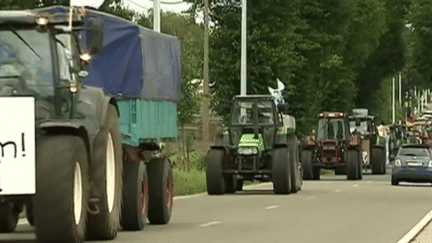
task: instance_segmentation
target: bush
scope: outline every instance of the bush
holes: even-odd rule
[[[189,163],[187,159],[188,158],[184,158],[180,155],[172,155],[169,159],[175,163],[175,168],[176,168],[183,171],[190,171],[195,170],[200,171],[204,171],[206,167],[206,155],[198,151],[194,151],[189,153]]]
[[[174,196],[187,195],[201,193],[206,191],[206,175],[205,171],[200,170],[192,169],[188,172],[177,169],[173,169],[174,181]]]

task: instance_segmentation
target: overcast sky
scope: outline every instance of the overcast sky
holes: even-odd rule
[[[126,6],[131,9],[137,12],[142,12],[147,13],[147,10],[153,8],[154,4],[152,0],[123,0]],[[185,2],[182,2],[182,0],[159,0],[162,2],[172,2],[177,4],[160,4],[160,6],[161,10],[165,12],[169,11],[171,12],[182,13],[182,11],[185,11],[192,5]],[[203,22],[203,17],[202,13],[198,13],[198,15],[196,19],[196,22],[201,23]],[[181,2],[183,3],[178,3]]]
[[[148,9],[153,8],[153,1],[149,0],[124,0],[126,6],[138,12],[147,12]],[[163,11],[168,11],[180,13],[183,11],[187,10],[190,6],[190,4],[184,3],[186,2],[181,3],[177,3],[182,1],[181,0],[160,0],[163,2],[173,2],[178,4],[161,4],[160,7]]]

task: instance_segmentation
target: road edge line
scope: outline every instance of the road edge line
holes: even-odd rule
[[[408,243],[416,237],[425,227],[432,219],[432,210],[430,210],[415,226],[398,241],[396,242],[399,243]]]

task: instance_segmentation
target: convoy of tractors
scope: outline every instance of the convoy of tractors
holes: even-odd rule
[[[180,44],[177,38],[157,33],[111,15],[91,10],[84,16],[69,16],[67,7],[52,7],[43,9],[25,11],[1,12],[0,19],[0,85],[0,112],[11,121],[7,131],[0,130],[0,136],[13,142],[1,142],[3,157],[0,175],[0,232],[12,232],[16,228],[19,214],[25,209],[29,224],[35,225],[37,239],[41,242],[81,242],[87,239],[102,240],[115,239],[118,230],[142,230],[147,220],[154,224],[167,224],[171,218],[173,199],[173,174],[169,160],[159,156],[148,156],[150,152],[160,152],[159,142],[175,141],[177,134],[177,101],[180,96]],[[208,150],[206,173],[208,195],[219,195],[243,190],[244,181],[272,182],[275,195],[300,192],[304,180],[320,180],[321,169],[334,170],[336,175],[346,175],[348,180],[362,180],[364,171],[371,170],[372,174],[385,174],[387,157],[393,158],[399,146],[405,143],[432,144],[432,133],[428,128],[428,120],[407,119],[405,125],[391,126],[388,141],[379,134],[374,116],[369,115],[367,109],[354,109],[351,113],[326,111],[318,114],[316,132],[306,138],[304,145],[299,141],[295,118],[287,113],[287,106],[276,97],[269,95],[234,96],[227,127],[218,132],[215,144]],[[15,156],[4,155],[14,145]],[[23,151],[23,156],[16,159],[17,150]],[[120,63],[126,63],[127,70],[122,69]]]

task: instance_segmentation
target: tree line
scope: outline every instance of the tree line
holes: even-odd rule
[[[286,90],[284,97],[289,106],[288,112],[296,117],[300,131],[303,135],[311,132],[316,115],[322,111],[342,111],[349,112],[354,108],[367,108],[383,122],[389,123],[389,100],[391,89],[388,80],[402,71],[404,93],[415,86],[425,88],[429,87],[432,80],[432,69],[430,65],[432,58],[432,23],[428,16],[432,9],[432,2],[428,0],[269,0],[248,0],[247,19],[247,94],[268,94],[267,86],[276,87],[278,78],[285,84]],[[212,24],[210,36],[210,77],[212,96],[212,108],[223,117],[228,113],[232,97],[240,93],[241,0],[210,0],[210,20]],[[182,71],[184,96],[179,106],[179,116],[183,124],[191,121],[199,111],[201,96],[195,95],[198,85],[191,83],[192,78],[202,79],[203,54],[202,47],[203,25],[195,22],[195,18],[203,9],[203,0],[185,0],[193,5],[186,15],[167,13],[162,14],[162,32],[178,36],[182,42]],[[101,10],[136,22],[151,29],[152,18],[151,11],[145,14],[137,13],[126,8],[123,0],[106,0]],[[69,0],[1,0],[0,9],[11,9],[30,8],[60,4],[68,4]]]

